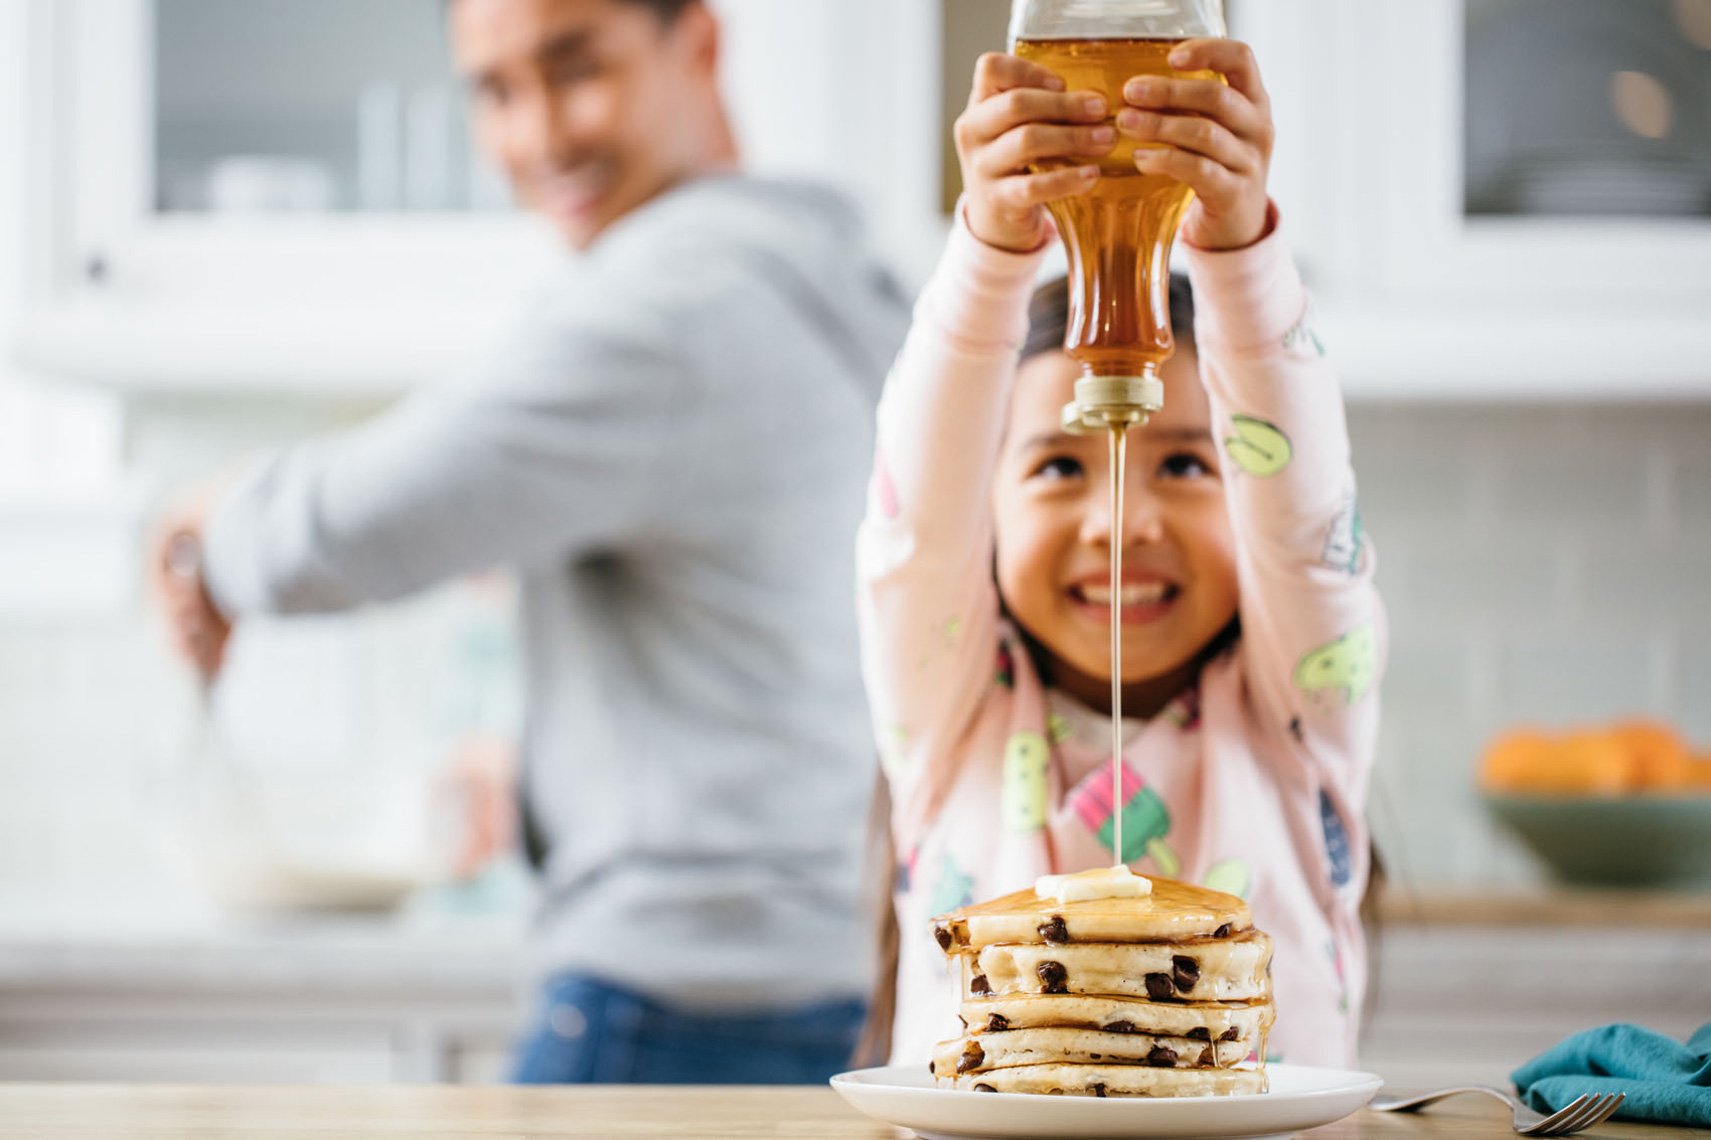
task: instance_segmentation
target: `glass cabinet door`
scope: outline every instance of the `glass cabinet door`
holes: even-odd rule
[[[158,213],[421,212],[503,209],[508,202],[503,185],[474,155],[463,93],[449,60],[444,0],[152,0],[150,21],[153,102],[151,207]]]
[[[1468,0],[1465,21],[1465,212],[1472,216],[1589,216],[1651,218],[1711,216],[1711,2],[1692,0]]]

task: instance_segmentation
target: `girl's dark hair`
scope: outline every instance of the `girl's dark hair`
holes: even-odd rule
[[[646,7],[654,11],[662,23],[670,25],[686,8],[699,0],[619,0],[617,2]]]
[[[896,988],[900,949],[900,930],[896,915],[893,889],[897,872],[897,854],[891,826],[892,802],[888,780],[882,768],[876,765],[874,790],[869,802],[864,851],[864,897],[871,919],[875,973],[864,1024],[849,1063],[853,1069],[886,1065],[890,1056],[896,1008]]]
[[[1069,286],[1066,278],[1058,278],[1038,286],[1030,303],[1028,332],[1021,351],[1022,361],[1049,351],[1062,351],[1069,320]],[[1188,276],[1180,273],[1171,273],[1169,287],[1170,320],[1175,337],[1182,342],[1193,343],[1195,310],[1193,295]]]
[[[617,2],[651,9],[658,17],[662,24],[670,24],[689,6],[702,0],[617,0]],[[444,0],[444,7],[448,10],[456,0]]]

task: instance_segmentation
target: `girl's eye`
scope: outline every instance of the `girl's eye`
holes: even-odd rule
[[[1170,455],[1164,459],[1160,466],[1160,474],[1168,478],[1200,478],[1214,474],[1213,469],[1198,456],[1190,452],[1179,452]]]
[[[600,74],[600,66],[596,61],[584,58],[560,61],[553,64],[551,70],[551,78],[554,83],[560,85],[569,85],[592,79]]]
[[[1033,477],[1054,480],[1080,477],[1085,471],[1079,460],[1066,456],[1054,456],[1039,464],[1033,473]]]

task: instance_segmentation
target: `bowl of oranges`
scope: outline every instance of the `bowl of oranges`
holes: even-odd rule
[[[1479,783],[1488,809],[1567,883],[1596,887],[1711,888],[1711,754],[1696,753],[1672,726],[1649,720],[1633,720],[1565,732],[1523,727],[1502,733],[1489,744],[1480,763]]]

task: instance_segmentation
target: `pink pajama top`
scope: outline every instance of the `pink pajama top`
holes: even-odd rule
[[[1195,336],[1224,460],[1222,479],[1237,540],[1240,635],[1163,712],[1126,724],[1120,794],[1114,794],[1109,718],[1044,685],[1015,629],[1003,618],[992,570],[994,543],[991,490],[1039,254],[1009,254],[980,243],[959,220],[939,267],[917,304],[913,327],[881,398],[876,464],[857,546],[864,670],[883,762],[893,793],[894,901],[901,937],[893,1063],[925,1062],[935,1041],[957,1035],[958,984],[931,932],[931,916],[1032,885],[1039,875],[1112,864],[1113,812],[1122,810],[1123,859],[1139,872],[1180,878],[1242,895],[1275,943],[1273,1060],[1344,1067],[1353,1063],[1366,960],[1357,911],[1369,870],[1363,809],[1374,753],[1386,633],[1371,549],[1361,526],[1339,385],[1311,325],[1308,297],[1277,227],[1257,244],[1235,252],[1186,251],[1199,306]]]

